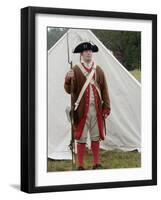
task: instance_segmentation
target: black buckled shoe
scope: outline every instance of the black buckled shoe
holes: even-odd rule
[[[84,170],[86,169],[82,166],[80,166],[76,169],[79,170]]]
[[[103,168],[101,164],[97,164],[93,166],[93,169],[103,169]]]

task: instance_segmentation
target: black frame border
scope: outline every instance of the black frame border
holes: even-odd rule
[[[72,9],[60,8],[38,7],[26,7],[21,9],[21,157],[21,185],[20,190],[29,193],[52,192],[67,191],[111,188],[125,187],[144,186],[157,185],[157,15],[155,14],[131,13],[107,11],[89,10]],[[146,180],[130,181],[112,182],[98,183],[78,184],[70,185],[48,186],[35,186],[35,118],[35,18],[36,14],[58,14],[63,15],[84,16],[99,17],[118,18],[129,19],[148,20],[152,20],[152,179]]]

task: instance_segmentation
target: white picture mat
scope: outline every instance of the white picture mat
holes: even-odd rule
[[[35,34],[36,42],[36,63],[35,61],[36,69],[36,133],[35,153],[36,163],[35,161],[36,178],[35,182],[36,186],[65,185],[70,184],[92,183],[107,182],[141,180],[152,179],[152,106],[152,91],[151,93],[152,85],[152,25],[151,20],[133,20],[108,18],[69,16],[58,15],[40,14],[36,14],[36,30]],[[61,172],[47,172],[47,26],[54,27],[62,27],[85,28],[90,29],[94,28],[99,29],[116,30],[141,31],[141,100],[142,104],[141,113],[141,126],[142,124],[141,133],[141,139],[142,143],[141,154],[141,168],[121,169],[112,169],[79,171]]]

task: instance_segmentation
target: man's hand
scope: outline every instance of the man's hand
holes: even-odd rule
[[[107,108],[102,111],[102,116],[105,118],[107,118],[110,113],[111,109],[109,108]]]
[[[74,71],[72,69],[68,71],[66,75],[67,79],[70,79],[70,81],[73,77],[74,79]]]
[[[103,117],[106,119],[108,116],[108,114],[103,114]]]

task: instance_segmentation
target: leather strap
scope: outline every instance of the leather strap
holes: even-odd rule
[[[93,84],[96,88],[100,97],[100,98],[102,102],[101,94],[96,82],[97,81],[95,81],[92,79],[94,74],[96,70],[96,67],[95,62],[92,68],[92,71],[89,73],[87,72],[81,64],[78,64],[79,67],[82,72],[86,78],[86,81],[83,86],[77,99],[75,103],[74,111],[75,110],[78,108],[78,107],[81,99],[89,83]]]
[[[91,79],[90,83],[94,85],[95,86],[98,93],[101,101],[102,101],[101,93],[97,83],[96,80],[95,82],[96,78],[96,72],[95,74],[95,81],[94,79]],[[82,72],[87,79],[89,73],[88,73],[82,65],[83,64],[78,64],[79,67]],[[93,67],[96,69],[96,64],[94,63]]]

